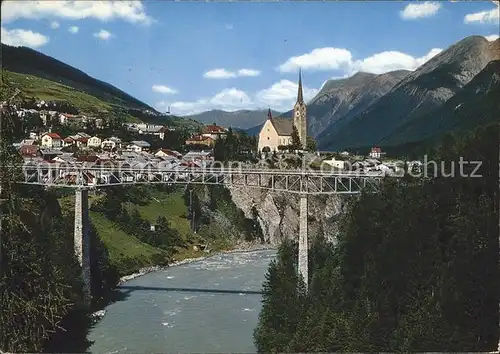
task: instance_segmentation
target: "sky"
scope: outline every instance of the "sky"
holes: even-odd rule
[[[1,11],[1,41],[5,44],[30,47],[80,69],[93,77],[109,83],[163,112],[170,108],[170,114],[187,115],[213,109],[234,110],[271,108],[278,111],[292,110],[297,94],[298,69],[302,70],[305,100],[313,99],[326,80],[347,77],[358,71],[378,73],[401,69],[413,70],[454,43],[469,35],[481,35],[492,41],[499,36],[499,6],[493,1],[448,2],[444,1],[356,1],[314,2],[310,1],[280,2],[276,1],[258,2],[233,1],[229,2],[179,1],[3,1]]]

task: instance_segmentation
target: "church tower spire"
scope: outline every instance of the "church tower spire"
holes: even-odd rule
[[[307,110],[306,105],[304,101],[303,95],[302,80],[301,71],[299,68],[299,77],[298,86],[297,101],[295,104],[293,112],[293,123],[298,132],[301,144],[303,149],[306,149],[307,143],[306,144],[307,136],[307,124],[306,120]]]
[[[298,87],[297,102],[299,103],[303,103],[303,95],[302,82],[301,73],[301,69],[299,69],[299,76]]]

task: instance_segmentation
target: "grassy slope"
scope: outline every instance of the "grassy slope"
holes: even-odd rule
[[[102,111],[110,111],[112,107],[111,105],[93,96],[75,89],[71,87],[52,81],[35,76],[26,74],[16,73],[4,70],[4,79],[11,82],[14,86],[19,88],[28,96],[36,97],[41,100],[46,100],[67,101],[72,103],[86,113]]]
[[[106,218],[103,214],[91,211],[89,216],[91,222],[96,228],[101,239],[108,249],[111,263],[117,267],[121,275],[125,275],[133,273],[144,267],[161,264],[165,262],[167,255],[164,251],[143,242],[119,227],[116,223]],[[190,229],[189,222],[186,218],[188,212],[182,196],[181,190],[169,194],[153,191],[149,204],[139,205],[125,204],[128,209],[136,208],[142,216],[154,224],[159,215],[166,217],[169,221],[172,228],[177,230],[188,245],[186,248],[179,248],[173,259],[174,261],[203,256],[203,252],[193,250],[192,245],[197,244],[204,244],[205,233],[193,234]],[[73,213],[74,207],[74,197],[70,195],[59,199],[62,210],[66,213]],[[231,248],[230,241],[222,239],[216,239],[210,244],[214,251],[222,250]],[[214,234],[222,236],[223,232],[218,224],[210,224],[207,229]],[[89,196],[91,202],[95,197]]]
[[[98,231],[99,235],[109,251],[110,262],[118,268],[121,275],[129,274],[134,272],[143,267],[157,264],[161,260],[166,259],[167,255],[164,251],[147,244],[140,241],[134,236],[128,234],[120,228],[113,222],[109,220],[102,214],[94,212],[90,212],[90,217],[91,221]]]

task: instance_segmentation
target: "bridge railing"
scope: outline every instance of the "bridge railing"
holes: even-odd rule
[[[50,186],[71,187],[101,187],[117,185],[146,183],[145,184],[163,183],[170,184],[214,184],[230,186],[243,186],[290,192],[315,194],[350,193],[357,193],[364,188],[376,188],[380,180],[384,177],[384,173],[377,171],[365,173],[353,171],[338,172],[303,169],[268,169],[209,167],[194,167],[178,166],[174,168],[170,166],[155,166],[149,165],[142,168],[135,168],[130,166],[108,165],[94,166],[96,165],[80,166],[70,165],[62,163],[52,163],[32,164],[28,163],[20,166],[24,180],[19,183]]]

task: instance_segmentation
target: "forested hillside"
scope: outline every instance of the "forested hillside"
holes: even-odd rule
[[[344,218],[337,246],[316,238],[310,251],[310,288],[308,294],[301,288],[296,274],[297,246],[290,242],[280,248],[277,261],[272,263],[265,277],[263,306],[254,336],[258,352],[367,352],[496,351],[499,335],[498,299],[500,294],[498,256],[498,150],[499,128],[496,122],[465,136],[448,135],[434,151],[432,157],[438,163],[439,177],[421,179],[407,176],[402,181],[386,180],[379,194],[364,194],[352,203]],[[459,165],[455,166],[456,177],[442,177],[441,171],[450,173],[452,162],[458,163],[460,157],[468,161],[483,161],[478,172],[482,178],[459,177]],[[463,170],[469,175],[476,166],[468,164]]]

